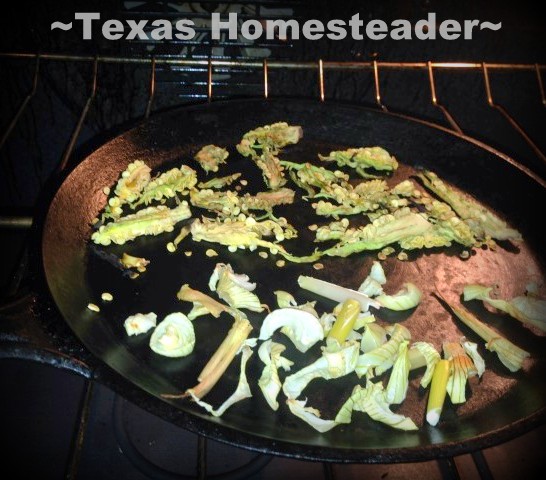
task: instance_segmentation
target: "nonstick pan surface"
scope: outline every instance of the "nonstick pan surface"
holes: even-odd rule
[[[491,445],[522,433],[544,419],[546,400],[546,338],[504,315],[492,313],[476,302],[467,304],[472,311],[533,356],[523,371],[513,374],[506,370],[478,337],[450,314],[432,293],[437,290],[456,303],[465,283],[497,284],[504,298],[520,295],[531,280],[544,285],[543,243],[537,223],[543,218],[538,209],[544,204],[544,183],[501,154],[477,142],[425,123],[356,106],[291,99],[271,100],[242,100],[187,107],[164,113],[106,143],[80,163],[64,180],[49,208],[43,232],[42,251],[45,274],[53,300],[75,334],[93,354],[154,402],[175,422],[201,434],[247,448],[275,454],[311,459],[345,462],[389,462],[419,460],[456,454]],[[471,194],[521,231],[525,241],[520,244],[501,243],[495,251],[478,249],[467,261],[460,258],[461,247],[409,253],[409,261],[399,261],[394,254],[383,263],[388,280],[386,291],[394,294],[405,281],[415,282],[424,292],[423,301],[414,311],[397,314],[380,310],[376,315],[380,323],[402,322],[412,332],[412,339],[432,342],[440,350],[443,340],[457,341],[463,336],[479,344],[488,369],[480,381],[471,381],[465,405],[455,406],[447,401],[439,426],[430,428],[424,420],[428,392],[418,389],[422,371],[412,372],[408,398],[395,410],[411,417],[420,427],[418,432],[401,432],[370,420],[364,414],[354,413],[352,423],[321,434],[290,414],[281,394],[279,411],[271,411],[256,384],[263,366],[255,351],[247,370],[253,397],[233,406],[220,418],[214,418],[188,399],[165,399],[160,395],[181,392],[197,383],[196,376],[230,329],[231,317],[200,317],[194,321],[197,340],[193,354],[180,360],[161,357],[149,350],[149,334],[127,337],[122,323],[129,314],[155,312],[159,319],[174,311],[188,312],[190,305],[176,300],[176,293],[184,282],[206,293],[209,276],[217,262],[230,263],[236,272],[249,274],[262,301],[275,308],[273,291],[282,289],[293,293],[300,302],[316,299],[318,312],[330,311],[334,305],[297,288],[297,276],[303,273],[356,289],[367,274],[378,252],[321,260],[325,269],[316,271],[311,264],[276,266],[276,256],[265,259],[247,251],[229,252],[224,247],[185,240],[176,253],[167,253],[166,245],[178,232],[139,239],[122,246],[97,247],[90,244],[91,224],[107,201],[102,188],[113,185],[129,163],[141,158],[157,172],[186,163],[197,170],[201,181],[207,178],[191,158],[202,146],[212,143],[229,148],[230,158],[221,175],[239,171],[249,180],[248,191],[265,190],[259,169],[236,153],[235,146],[246,131],[279,121],[302,126],[304,135],[299,144],[285,148],[281,158],[294,161],[315,161],[317,154],[354,146],[381,145],[397,158],[402,166],[388,182],[392,185],[423,167],[434,170],[445,180]],[[304,392],[309,405],[320,409],[324,418],[332,418],[359,379],[354,375],[331,381],[315,380]],[[313,235],[305,226],[317,222],[308,203],[302,200],[297,187],[297,204],[280,210],[300,231],[299,239],[285,244],[287,249],[301,254],[314,250]],[[125,252],[152,260],[146,272],[134,281],[124,276],[106,257]],[[218,406],[236,387],[239,364],[237,359],[205,400]],[[287,345],[286,356],[295,362],[294,371],[314,361],[321,353],[318,345],[304,355],[296,351],[281,334],[273,339]],[[264,314],[248,314],[257,337]],[[101,292],[112,292],[115,301],[107,304],[100,301]],[[101,305],[99,314],[86,309],[89,301]],[[220,254],[212,259],[204,254],[211,247]]]

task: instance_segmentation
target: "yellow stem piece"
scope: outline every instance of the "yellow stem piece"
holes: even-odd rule
[[[449,360],[442,359],[436,364],[432,378],[430,392],[428,400],[426,419],[430,425],[435,426],[439,421],[446,395],[446,388],[450,373],[451,363]]]

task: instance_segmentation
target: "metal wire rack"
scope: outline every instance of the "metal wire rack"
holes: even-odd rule
[[[447,128],[464,136],[464,131],[437,94],[435,73],[439,71],[477,71],[483,76],[484,98],[491,109],[496,109],[527,143],[540,161],[546,163],[546,156],[514,117],[495,98],[491,85],[491,75],[500,72],[527,71],[535,74],[539,95],[538,101],[546,108],[543,74],[546,64],[465,62],[458,63],[426,61],[418,62],[391,62],[374,60],[363,62],[341,62],[319,59],[315,61],[305,61],[209,58],[186,58],[168,55],[141,57],[14,53],[0,53],[0,60],[16,62],[23,61],[33,64],[31,87],[20,103],[15,113],[1,134],[0,149],[4,146],[36,93],[42,67],[45,62],[83,62],[91,65],[91,74],[88,80],[88,94],[57,167],[57,173],[65,169],[72,156],[83,126],[93,103],[97,101],[97,93],[101,87],[98,82],[98,73],[105,65],[118,64],[139,65],[149,69],[147,89],[147,100],[140,119],[145,120],[152,114],[157,90],[157,71],[160,66],[176,67],[176,73],[192,72],[203,76],[199,86],[205,87],[205,93],[194,94],[194,100],[209,102],[225,97],[217,93],[224,81],[214,81],[215,72],[250,73],[261,91],[260,95],[267,99],[271,96],[271,74],[275,71],[306,71],[316,76],[316,86],[314,94],[318,101],[327,101],[326,86],[331,72],[362,72],[372,76],[375,106],[384,111],[389,111],[389,106],[384,103],[382,94],[381,73],[394,70],[409,71],[420,71],[426,73],[432,106],[441,111]],[[80,419],[67,469],[67,478],[75,478],[88,421],[89,403],[93,392],[94,374],[84,366],[75,366],[71,359],[52,351],[46,351],[37,356],[34,350],[30,354],[28,345],[15,348],[1,356],[36,360],[39,356],[39,362],[55,364],[59,368],[75,370],[87,379],[87,388],[79,409]],[[30,229],[34,218],[28,215],[0,215],[0,230],[19,229]],[[198,436],[198,447],[197,472],[198,478],[206,478],[206,439]],[[482,452],[478,451],[471,454],[481,478],[493,478]],[[26,265],[22,260],[14,276],[9,292],[16,293]],[[458,479],[457,468],[452,459],[440,460],[443,469],[451,472],[448,476]],[[325,478],[334,478],[331,464],[324,467]],[[249,84],[237,84],[234,79],[235,85],[243,88]]]

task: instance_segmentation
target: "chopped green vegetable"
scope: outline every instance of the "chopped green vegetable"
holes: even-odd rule
[[[353,290],[328,282],[307,276],[300,275],[298,278],[298,285],[302,288],[324,297],[341,303],[348,299],[353,299],[359,302],[361,306],[361,310],[365,312],[369,310],[369,307],[379,308],[379,304],[363,293]]]
[[[441,359],[436,363],[432,377],[431,386],[427,406],[426,420],[431,426],[436,426],[440,418],[444,403],[447,391],[446,389],[450,374],[451,362],[445,359]]]
[[[509,227],[503,220],[469,196],[462,193],[449,186],[438,177],[434,172],[428,171],[424,171],[418,175],[423,182],[425,186],[453,208],[459,217],[466,222],[476,237],[483,239],[489,237],[499,240],[507,240],[522,241],[522,236],[518,231]]]
[[[298,400],[289,398],[286,402],[291,412],[311,426],[320,433],[327,432],[339,424],[332,420],[325,420],[320,418],[320,411],[315,408],[310,407],[306,407],[307,400]]]
[[[192,189],[197,182],[196,172],[185,164],[178,168],[174,168],[160,175],[152,180],[146,185],[137,199],[130,204],[132,210],[141,204],[148,205],[153,201],[160,201],[164,202],[166,199],[175,197],[178,192],[182,194]]]
[[[260,246],[268,249],[273,255],[278,253],[288,260],[297,263],[303,263],[315,261],[321,255],[317,253],[304,257],[298,257],[290,254],[279,244],[264,240],[264,236],[275,236],[276,240],[280,242],[286,238],[291,238],[295,237],[295,231],[290,225],[271,220],[259,222],[250,216],[244,220],[231,221],[230,218],[223,222],[217,220],[213,221],[209,219],[195,220],[191,226],[192,240],[218,243],[229,247],[253,250]]]
[[[189,208],[187,202],[183,202],[177,207],[170,209],[165,206],[148,207],[133,214],[125,216],[101,226],[92,234],[91,238],[94,243],[107,246],[112,243],[119,244],[123,244],[136,238],[143,235],[156,235],[166,232],[172,232],[175,224],[192,216]]]
[[[375,297],[382,294],[383,290],[382,286],[387,282],[386,277],[383,269],[379,261],[374,261],[369,274],[363,282],[358,289],[358,291],[367,295],[371,297]]]
[[[177,299],[193,303],[193,308],[187,315],[190,320],[193,320],[199,316],[210,314],[217,318],[219,317],[222,312],[229,312],[228,307],[218,302],[206,294],[190,288],[188,284],[184,284],[177,293]]]
[[[252,349],[246,345],[241,348],[241,359],[239,379],[236,389],[232,395],[219,407],[215,409],[209,404],[201,400],[192,389],[188,390],[189,394],[196,403],[202,407],[212,415],[219,418],[224,412],[234,404],[247,398],[253,397],[252,395],[246,374],[246,367],[248,360],[253,353]]]
[[[130,316],[125,319],[124,323],[124,327],[126,332],[129,336],[136,335],[148,332],[151,329],[156,327],[157,319],[157,315],[153,312],[146,314],[138,313]]]
[[[376,297],[375,299],[382,307],[397,311],[408,310],[415,307],[420,303],[422,296],[422,292],[417,286],[410,282],[403,283],[403,288],[397,293],[393,295],[387,295],[383,294]]]
[[[199,189],[220,189],[230,185],[239,178],[241,177],[242,173],[237,173],[222,177],[215,177],[211,179],[206,182],[201,182],[197,185]]]
[[[261,127],[246,133],[241,141],[236,147],[239,153],[246,157],[251,157],[252,159],[262,171],[264,180],[270,189],[275,190],[281,187],[286,183],[286,179],[284,178],[283,169],[277,156],[281,148],[287,145],[297,143],[302,135],[302,129],[298,126],[290,126],[283,122],[273,124]]]
[[[365,353],[373,350],[383,345],[387,340],[387,333],[385,329],[381,326],[373,322],[366,324],[364,332],[361,339],[361,351]]]
[[[443,344],[444,358],[450,361],[451,365],[449,378],[446,387],[451,400],[454,405],[466,402],[466,385],[468,377],[472,376],[477,374],[477,370],[469,356],[465,352],[461,345],[455,342],[447,342]]]
[[[390,404],[400,404],[405,400],[409,382],[410,361],[408,351],[408,345],[409,341],[405,340],[400,343],[397,356],[393,366],[389,380],[385,392],[385,400]]]
[[[161,355],[169,357],[183,357],[188,355],[193,351],[195,344],[195,334],[192,322],[181,312],[172,313],[165,317],[163,321],[158,324],[151,336],[149,344],[152,350]]]
[[[103,219],[108,218],[112,218],[116,219],[122,215],[122,207],[124,204],[131,203],[137,200],[141,192],[151,180],[151,169],[141,160],[136,160],[127,166],[126,170],[122,172],[114,190],[114,196],[109,199],[107,205],[104,210]]]
[[[546,333],[546,301],[531,296],[521,297],[517,297],[509,301],[491,298],[490,293],[494,288],[474,284],[464,286],[463,295],[465,301],[476,299],[481,300],[495,308],[509,314],[512,317],[525,324],[531,325]]]
[[[252,293],[256,286],[255,282],[250,284],[248,275],[240,274],[235,274],[232,268],[229,264],[218,263],[215,268],[209,280],[209,288],[217,293],[220,298],[233,308],[238,309],[245,309],[257,312],[262,312],[264,308],[256,294]]]
[[[320,160],[327,162],[335,162],[340,167],[347,166],[354,169],[361,177],[368,178],[372,176],[366,170],[370,168],[380,171],[394,171],[398,168],[398,163],[394,157],[389,154],[386,150],[380,147],[362,147],[360,148],[353,148],[343,151],[333,151],[327,156],[319,155]]]
[[[259,340],[266,340],[270,338],[276,330],[280,329],[294,344],[299,351],[305,352],[315,344],[324,339],[324,332],[320,323],[316,316],[309,312],[296,308],[282,308],[274,310],[265,317],[262,324],[259,336]]]
[[[368,414],[374,420],[380,422],[397,429],[408,431],[419,430],[411,418],[392,412],[385,397],[385,391],[381,382],[375,383],[368,381],[365,389],[359,385],[355,386],[350,397],[341,408],[335,419],[335,423],[351,423],[352,411],[360,411]]]
[[[338,378],[349,374],[354,371],[358,357],[359,351],[359,345],[355,342],[351,342],[337,351],[333,352],[328,352],[324,351],[321,357],[311,364],[289,376],[285,380],[282,387],[284,393],[288,399],[297,399],[302,392],[313,379],[322,378],[326,380]]]
[[[252,329],[250,322],[245,318],[237,316],[231,328],[226,337],[207,363],[199,375],[198,378],[199,383],[194,387],[186,391],[183,396],[191,396],[201,399],[211,390],[221,377],[237,353],[243,345]]]
[[[435,366],[441,358],[441,356],[431,343],[421,341],[419,342],[414,342],[409,350],[410,368],[411,369],[419,368],[426,365],[426,370],[421,379],[420,384],[424,389],[428,386],[432,378],[434,372]]]
[[[486,341],[486,348],[491,351],[497,353],[500,361],[512,372],[516,372],[522,368],[524,360],[530,356],[528,352],[518,347],[481,321],[465,308],[461,306],[455,306],[449,303],[444,298],[444,301],[458,318],[484,340]]]
[[[348,337],[354,326],[356,320],[361,310],[360,302],[349,298],[343,302],[335,321],[327,336],[327,343],[329,346],[329,342],[335,342],[339,348]]]
[[[266,340],[261,345],[258,351],[259,357],[265,365],[259,380],[258,384],[269,406],[275,411],[279,408],[277,397],[282,387],[278,372],[278,368],[282,368],[288,372],[293,364],[293,362],[281,356],[286,347],[271,340]]]
[[[367,376],[380,375],[392,367],[398,353],[400,344],[411,339],[411,334],[405,326],[397,323],[386,329],[390,336],[389,340],[382,345],[370,351],[360,355],[355,370],[358,376],[369,375]]]
[[[194,158],[207,173],[211,171],[213,172],[217,172],[219,168],[219,165],[226,163],[225,160],[228,158],[229,154],[226,149],[213,145],[207,145],[198,150],[200,151],[195,154]]]

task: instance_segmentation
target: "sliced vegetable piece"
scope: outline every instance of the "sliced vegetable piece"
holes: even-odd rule
[[[186,391],[182,396],[191,396],[201,399],[213,388],[224,373],[250,334],[252,327],[248,319],[237,316],[229,332],[219,347],[211,357],[198,377],[199,383],[194,387]]]
[[[353,148],[342,151],[333,151],[327,156],[319,155],[320,160],[327,162],[331,162],[335,161],[339,167],[348,166],[354,169],[359,175],[365,178],[369,178],[370,174],[365,171],[369,168],[381,171],[394,171],[398,168],[398,163],[394,157],[389,154],[386,150],[381,147],[375,147],[369,147]]]
[[[320,412],[318,409],[310,407],[306,407],[307,400],[298,400],[289,398],[286,402],[291,412],[315,429],[321,433],[325,433],[339,424],[333,420],[325,420],[320,417]]]
[[[367,375],[380,375],[392,367],[398,353],[399,347],[403,341],[407,341],[411,339],[411,334],[405,326],[397,323],[387,329],[391,336],[388,341],[379,347],[363,354],[359,356],[355,370],[358,376]]]
[[[349,299],[353,299],[359,302],[362,310],[364,312],[368,311],[370,306],[376,308],[380,308],[380,304],[363,293],[312,277],[300,275],[298,278],[298,283],[300,287],[311,292],[329,299],[340,303]]]
[[[94,243],[107,246],[113,243],[121,245],[142,235],[156,235],[166,232],[173,231],[175,224],[192,216],[187,202],[183,201],[179,206],[172,209],[162,205],[155,207],[148,207],[133,214],[118,218],[117,220],[102,225],[92,234],[91,238]]]
[[[289,376],[285,380],[282,387],[285,395],[290,399],[295,399],[299,397],[301,393],[312,380],[318,378],[322,378],[328,380],[342,377],[354,371],[358,357],[359,349],[358,343],[352,342],[346,346],[335,352],[323,352],[322,356],[313,363]]]
[[[449,204],[458,215],[462,219],[468,224],[475,235],[479,238],[484,239],[488,236],[495,239],[521,241],[523,236],[518,231],[509,227],[503,220],[469,196],[462,193],[449,186],[444,182],[432,171],[424,171],[418,175],[427,189],[433,192],[445,202]]]
[[[150,341],[150,346],[153,351],[161,355],[169,357],[183,357],[188,355],[193,351],[195,344],[195,334],[192,322],[182,312],[176,312],[168,315],[157,326],[151,336]]]
[[[187,316],[191,320],[193,320],[199,316],[210,314],[217,318],[219,317],[222,312],[227,312],[229,311],[228,307],[218,302],[211,297],[199,291],[192,289],[188,284],[184,284],[177,293],[177,299],[193,303],[193,307]]]
[[[427,406],[426,420],[431,426],[436,426],[440,418],[446,395],[446,389],[450,374],[451,364],[449,360],[441,359],[436,363],[432,377],[431,386]]]
[[[397,293],[393,295],[387,295],[383,294],[376,297],[375,300],[383,307],[397,311],[408,310],[415,307],[420,303],[422,296],[421,290],[414,284],[410,282],[403,283],[403,288]]]
[[[430,382],[437,362],[442,358],[433,345],[429,343],[420,341],[422,342],[414,342],[409,350],[410,369],[420,368],[426,365],[426,369],[420,382],[421,387],[426,388]]]
[[[262,312],[264,308],[259,299],[253,292],[257,284],[249,282],[249,276],[242,274],[236,274],[229,264],[218,263],[215,268],[209,280],[209,288],[217,293],[220,298],[233,308],[240,309],[247,309],[256,312]]]
[[[217,172],[221,164],[224,164],[230,153],[225,149],[211,144],[203,147],[195,154],[194,158],[207,173],[211,171],[213,172]]]
[[[279,408],[277,397],[282,387],[278,372],[278,368],[282,368],[286,371],[289,371],[293,362],[281,356],[286,347],[281,344],[268,340],[262,343],[258,351],[259,357],[265,365],[262,371],[258,384],[269,406],[275,411]]]
[[[236,403],[252,396],[252,395],[246,374],[246,367],[248,360],[254,352],[249,346],[244,345],[241,350],[241,359],[239,380],[235,391],[225,402],[216,409],[213,408],[210,404],[203,401],[196,395],[193,389],[188,390],[189,394],[195,402],[206,410],[215,417],[219,417],[229,408]]]
[[[516,372],[522,368],[524,360],[530,356],[530,353],[518,347],[480,320],[463,306],[456,306],[451,304],[444,299],[444,302],[448,305],[455,315],[458,318],[484,340],[486,341],[486,348],[491,351],[497,353],[498,357],[502,364],[506,366],[511,372]]]
[[[359,385],[355,386],[350,397],[341,408],[336,417],[334,422],[341,423],[351,423],[352,411],[358,411],[366,413],[374,420],[385,424],[394,428],[406,431],[419,430],[411,418],[395,413],[390,410],[389,405],[385,398],[385,392],[383,386],[380,382],[375,383],[368,381],[365,389]]]
[[[360,313],[361,306],[359,301],[352,299],[346,299],[343,303],[340,309],[335,322],[329,332],[327,338],[327,343],[334,342],[339,346],[343,345],[343,344],[353,329],[356,320]]]
[[[494,288],[475,284],[465,285],[463,292],[463,297],[465,301],[476,299],[481,300],[495,308],[509,314],[510,316],[523,323],[533,326],[546,333],[546,301],[533,297],[515,297],[512,301],[508,301],[501,299],[495,299],[490,297],[490,293]]]
[[[157,315],[153,312],[145,314],[139,313],[129,316],[124,322],[124,327],[128,335],[136,335],[140,334],[145,333],[156,326],[157,320]]]
[[[466,384],[469,377],[477,374],[477,370],[469,356],[465,352],[461,345],[455,342],[447,342],[443,344],[444,358],[451,362],[450,373],[446,388],[451,400],[452,404],[460,404],[466,402]]]
[[[380,262],[374,261],[371,268],[370,273],[363,282],[358,289],[358,291],[370,297],[375,297],[379,295],[383,294],[383,286],[387,280],[382,266]]]
[[[402,341],[399,346],[398,353],[392,369],[391,373],[385,392],[385,400],[390,404],[400,404],[405,400],[409,382],[409,378],[410,364],[408,350],[408,341]]]
[[[284,308],[274,310],[266,316],[261,326],[259,340],[266,340],[270,338],[276,330],[281,329],[282,333],[288,336],[298,350],[304,353],[310,348],[318,342],[324,339],[324,331],[317,317],[310,312],[295,308]]]
[[[178,193],[183,194],[193,188],[197,182],[197,176],[195,170],[183,164],[180,168],[174,168],[166,172],[161,174],[147,184],[142,191],[138,198],[130,204],[133,209],[142,204],[147,205],[154,201],[162,201],[162,204],[166,199],[175,197]]]

